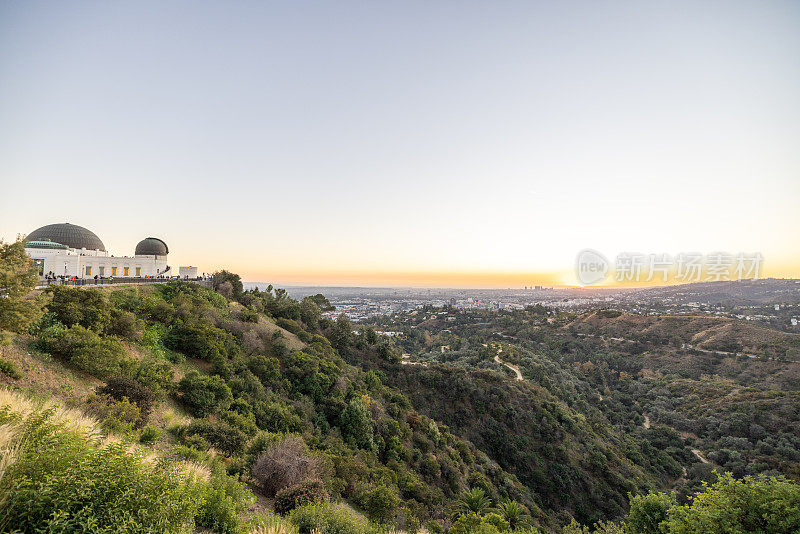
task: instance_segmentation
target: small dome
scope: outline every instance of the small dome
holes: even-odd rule
[[[168,247],[164,241],[158,238],[152,237],[148,237],[137,244],[135,251],[135,256],[150,256],[154,255],[159,256],[166,256],[169,252]]]
[[[98,236],[89,230],[83,227],[66,223],[61,223],[43,226],[28,234],[26,238],[28,242],[43,241],[47,241],[63,245],[75,249],[81,249],[106,251],[105,246]]]

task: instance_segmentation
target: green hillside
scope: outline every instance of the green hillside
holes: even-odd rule
[[[60,287],[31,292],[36,280],[18,243],[2,245],[0,320],[4,338],[0,360],[0,532],[320,532],[324,534],[393,532],[579,532],[578,522],[609,532],[651,532],[638,526],[642,515],[664,519],[660,532],[697,523],[709,513],[656,491],[685,486],[683,464],[694,457],[688,444],[666,431],[640,428],[641,408],[607,362],[621,363],[610,355],[599,373],[583,365],[581,339],[565,345],[549,340],[543,356],[522,341],[497,341],[501,328],[539,319],[503,316],[461,317],[457,328],[446,328],[431,319],[419,330],[394,317],[406,334],[395,341],[364,325],[355,328],[343,315],[334,321],[321,315],[332,307],[322,294],[295,301],[279,289],[244,291],[238,276],[224,271],[215,274],[210,287],[188,282],[87,289]],[[719,477],[706,502],[712,505],[743,495],[753,499],[752,507],[793,507],[798,486],[781,478],[736,480]],[[504,366],[510,362],[523,371],[520,380]],[[795,528],[798,518],[788,514],[784,526]],[[675,411],[698,409],[689,400]],[[725,508],[737,522],[738,505]],[[407,350],[414,350],[414,366],[408,364]],[[653,409],[654,419],[669,417]]]

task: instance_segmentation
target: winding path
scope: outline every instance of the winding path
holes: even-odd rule
[[[516,380],[523,381],[523,377],[519,367],[502,361],[498,355],[494,355],[494,361],[505,366],[513,371],[516,375]]]
[[[711,463],[703,456],[702,452],[698,449],[691,449],[691,451],[701,462],[705,464]],[[645,429],[649,429],[651,425],[648,415],[642,414],[644,418],[643,426]],[[687,468],[683,467],[683,476],[686,477],[686,469]]]
[[[691,451],[701,462],[706,464],[710,463],[702,454],[700,450],[696,449],[691,449]]]

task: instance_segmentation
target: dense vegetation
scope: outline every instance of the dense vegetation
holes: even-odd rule
[[[691,532],[720,516],[731,525],[755,525],[765,531],[790,532],[798,526],[796,517],[797,485],[785,478],[739,478],[747,474],[796,476],[797,413],[790,386],[777,390],[757,386],[752,372],[697,374],[691,365],[681,365],[682,375],[668,369],[672,361],[642,340],[617,346],[569,329],[575,317],[536,307],[520,312],[462,312],[428,309],[383,320],[402,335],[394,339],[379,335],[371,325],[354,327],[343,315],[334,320],[322,316],[333,308],[322,294],[296,301],[278,289],[245,291],[237,275],[224,271],[215,274],[210,287],[180,282],[147,286],[82,289],[59,287],[31,293],[35,278],[20,243],[2,244],[0,328],[5,334],[0,383],[24,394],[0,393],[0,531],[178,532],[201,528],[217,532],[272,532],[375,533],[393,529],[485,533],[551,531],[582,532],[580,523],[603,532]],[[793,382],[775,370],[758,375],[788,386]],[[767,509],[780,512],[778,522],[757,522]],[[518,381],[504,363],[518,366],[525,378]],[[714,463],[706,463],[691,449],[698,448]],[[734,474],[718,476],[712,469],[718,466]],[[680,358],[697,356],[673,347]],[[654,422],[644,429],[644,414]]]
[[[704,324],[718,330],[720,320],[685,316],[677,320],[630,316],[614,309],[575,316],[536,306],[523,310],[499,312],[429,309],[380,320],[380,327],[403,333],[397,338],[406,352],[418,355],[415,361],[428,363],[429,367],[409,366],[408,373],[423,374],[443,365],[463,368],[507,371],[492,358],[500,354],[503,362],[517,365],[528,383],[544,389],[592,422],[609,424],[637,448],[627,447],[625,456],[676,489],[682,500],[715,478],[714,469],[731,472],[736,476],[755,475],[799,477],[800,443],[800,400],[797,387],[800,369],[797,364],[770,359],[775,344],[766,344],[766,354],[752,357],[699,352],[681,347],[683,337],[694,342],[709,335],[702,328]],[[745,333],[758,340],[770,339],[772,330],[747,325],[728,330]],[[621,330],[621,325],[649,324],[648,330]],[[795,343],[791,335],[777,331],[775,339]],[[604,324],[615,325],[616,331],[604,330]],[[599,329],[587,331],[587,325],[594,325]],[[757,344],[744,340],[744,344],[751,347]],[[625,337],[609,338],[609,333]],[[485,424],[475,429],[483,432]]]

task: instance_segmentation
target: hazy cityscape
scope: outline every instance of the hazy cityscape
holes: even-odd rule
[[[702,313],[763,323],[782,330],[800,332],[800,280],[769,279],[765,280],[734,282],[721,282],[649,288],[552,288],[536,286],[520,289],[395,288],[304,286],[290,286],[284,288],[291,298],[299,299],[317,294],[325,295],[337,310],[325,312],[326,317],[334,318],[343,313],[356,322],[379,316],[409,311],[427,306],[436,307],[448,306],[458,309],[513,310],[538,305],[574,312],[605,307],[643,314]],[[270,284],[249,282],[244,284],[247,289],[258,288],[263,290]]]

